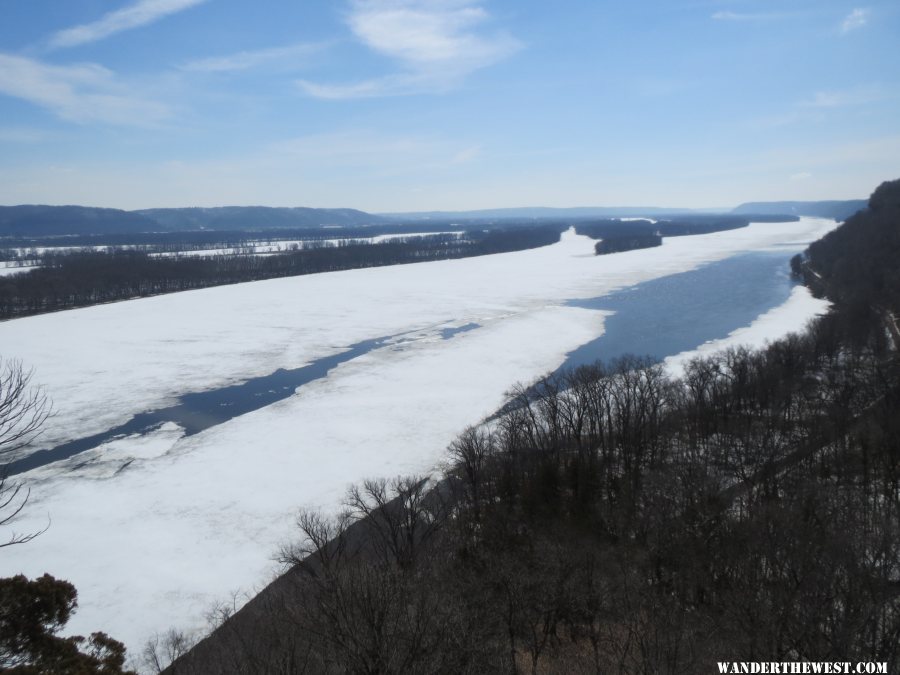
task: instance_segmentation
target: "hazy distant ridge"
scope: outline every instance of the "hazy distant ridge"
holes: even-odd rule
[[[75,206],[20,205],[22,206],[0,206],[0,235],[37,236],[79,234],[101,234],[144,232],[161,229],[157,223],[135,212],[104,208]]]
[[[736,214],[778,214],[832,218],[842,221],[859,211],[865,208],[867,204],[867,200],[845,200],[841,201],[792,201],[770,202],[750,202],[739,205],[732,212]]]
[[[684,208],[643,206],[585,207],[560,208],[554,207],[529,207],[486,209],[463,211],[436,211],[393,213],[379,213],[382,217],[395,220],[465,220],[522,219],[612,217],[656,217],[683,214],[724,213],[764,215],[797,215],[833,218],[843,220],[866,206],[866,200],[845,200],[841,201],[814,201],[750,202],[742,204],[731,210],[727,208]]]
[[[353,209],[320,209],[303,207],[289,208],[257,207],[172,208],[127,211],[116,209],[76,206],[21,205],[17,206],[0,206],[0,236],[38,236],[104,234],[123,234],[162,231],[219,230],[252,230],[286,228],[313,228],[331,225],[348,227],[381,224],[385,221],[377,216]]]
[[[358,226],[383,223],[383,218],[354,209],[325,209],[305,207],[274,207],[254,206],[244,207],[228,206],[209,208],[164,208],[140,210],[135,212],[153,220],[167,230],[213,229],[222,230],[318,227],[330,225],[345,226]]]
[[[571,208],[531,207],[486,209],[465,211],[440,211],[372,214],[349,208],[326,209],[305,207],[228,206],[218,207],[161,208],[132,211],[94,207],[70,206],[21,205],[17,206],[0,206],[0,236],[48,236],[94,234],[120,234],[167,231],[222,230],[259,230],[285,228],[352,227],[421,221],[472,221],[605,218],[618,217],[664,217],[715,212],[715,209],[698,209],[632,206],[618,207],[575,207]],[[781,215],[801,215],[845,219],[866,205],[865,200],[803,202],[797,201],[744,203],[732,210],[732,214]]]
[[[385,218],[399,220],[422,220],[426,219],[437,220],[505,219],[523,219],[603,217],[623,217],[654,216],[696,212],[698,210],[683,208],[643,207],[574,207],[566,208],[544,207],[520,207],[459,211],[437,211],[394,213],[385,213],[377,214]]]

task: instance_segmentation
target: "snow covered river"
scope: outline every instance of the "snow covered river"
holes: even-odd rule
[[[569,301],[569,305],[608,312],[603,333],[569,353],[562,367],[568,368],[591,363],[599,359],[609,360],[628,353],[662,360],[722,338],[773,308],[786,302],[796,284],[788,277],[789,254],[782,250],[738,255],[688,271],[645,282],[598,298]],[[317,359],[306,365],[288,370],[281,368],[272,373],[213,390],[183,393],[174,405],[137,414],[125,423],[91,436],[70,440],[51,449],[38,451],[10,464],[9,473],[13,475],[78,455],[118,438],[151,433],[163,424],[175,424],[189,436],[289,397],[300,387],[327,376],[336,367],[377,349],[401,345],[412,339],[402,334],[370,339],[351,345],[344,351]],[[446,340],[479,327],[478,323],[440,329],[440,338]],[[103,455],[94,452],[84,462],[103,461]],[[86,465],[77,457],[75,465],[82,468]]]
[[[79,610],[71,625],[75,632],[108,631],[136,652],[155,631],[202,628],[205,610],[232,592],[255,592],[274,573],[273,552],[292,535],[292,516],[301,505],[335,509],[347,485],[367,477],[431,471],[441,464],[447,444],[464,428],[497,410],[510,386],[562,366],[628,351],[668,357],[675,368],[686,351],[737,342],[756,344],[798,327],[825,306],[788,280],[788,257],[837,225],[829,220],[803,219],[797,223],[762,224],[715,234],[667,239],[661,247],[596,258],[592,241],[567,232],[558,245],[508,254],[272,280],[150,298],[0,323],[0,355],[23,359],[53,399],[56,410],[37,449],[50,450],[87,437],[75,456],[21,473],[33,492],[16,532],[51,528],[30,544],[6,549],[0,559],[0,575],[50,573],[72,581],[79,590]],[[141,415],[176,410],[193,396],[202,403],[199,415],[148,418]]]

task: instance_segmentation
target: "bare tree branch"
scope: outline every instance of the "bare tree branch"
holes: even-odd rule
[[[19,360],[4,360],[0,356],[0,464],[0,527],[11,525],[24,509],[31,492],[19,481],[9,479],[7,464],[21,450],[34,441],[41,432],[44,424],[52,412],[52,403],[42,388],[31,383],[33,371],[26,369]],[[16,544],[26,543],[47,530],[49,521],[47,526],[37,532],[19,533],[12,531],[5,543],[0,543],[0,548]]]

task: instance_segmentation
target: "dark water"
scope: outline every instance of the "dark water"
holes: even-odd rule
[[[747,325],[758,316],[783,303],[788,299],[794,284],[789,275],[789,258],[793,251],[743,254],[690,271],[648,281],[607,296],[586,300],[570,301],[569,306],[615,311],[614,315],[605,318],[605,334],[569,353],[562,368],[568,368],[629,354],[648,356],[661,360],[668,356],[693,349],[707,341],[726,337],[730,332]]]
[[[269,375],[251,379],[243,383],[214,390],[184,394],[174,406],[135,415],[128,422],[95,435],[74,440],[47,450],[38,451],[6,466],[9,476],[72,457],[118,437],[149,432],[167,422],[174,422],[184,429],[186,437],[294,395],[297,388],[324,377],[337,366],[380,348],[401,336],[387,336],[363,341],[350,345],[344,352],[319,359],[305,366],[294,369],[279,369]],[[478,324],[471,323],[458,327],[443,328],[440,332],[442,339],[450,339],[458,334],[478,328]]]
[[[459,334],[471,331],[480,327],[480,325],[476,323],[468,323],[458,327],[443,328],[440,332],[441,338],[445,340],[449,339]]]

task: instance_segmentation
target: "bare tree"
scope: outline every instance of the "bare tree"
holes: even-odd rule
[[[393,562],[405,569],[412,565],[421,547],[431,538],[444,522],[443,504],[439,498],[439,494],[427,490],[428,479],[420,476],[394,478],[391,482],[382,479],[365,481],[361,486],[351,486],[346,499],[346,505],[352,517],[366,525],[372,536],[372,545],[384,560]]]
[[[34,440],[40,433],[44,423],[51,413],[51,402],[41,387],[32,385],[32,371],[24,368],[19,360],[4,360],[0,356],[0,464],[0,528],[10,525],[21,512],[29,498],[29,490],[19,481],[9,481],[7,463],[22,449]],[[45,530],[23,534],[12,531],[7,541],[0,543],[0,548],[29,541]]]
[[[185,654],[194,646],[197,639],[181,631],[171,629],[164,634],[156,634],[145,644],[142,654],[141,665],[145,667],[149,672],[158,674],[163,672],[181,656]]]

